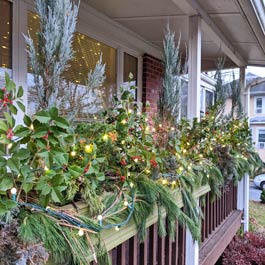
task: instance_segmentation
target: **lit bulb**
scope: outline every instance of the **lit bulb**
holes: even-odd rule
[[[91,144],[87,145],[86,144],[84,149],[86,153],[92,153],[93,151],[93,145]]]
[[[127,123],[125,119],[124,119],[120,122],[124,125]]]
[[[183,171],[183,167],[182,166],[178,168],[180,169],[178,170]]]
[[[176,181],[174,181],[173,180],[172,185],[176,185]]]
[[[132,189],[134,186],[134,185],[131,181],[130,186]],[[129,177],[129,174],[128,175]]]
[[[128,205],[128,201],[126,199],[124,202],[124,206],[127,207]]]
[[[162,128],[162,124],[159,124],[159,127]]]
[[[148,120],[148,118],[145,118],[145,122],[149,121]]]
[[[31,123],[30,128],[33,132],[34,128],[33,123],[32,125]]]
[[[12,147],[12,143],[10,143],[7,145],[7,149],[11,149]]]
[[[163,179],[162,182],[163,185],[166,185],[167,184],[167,180],[165,179]]]
[[[49,169],[46,165],[44,168],[44,171],[49,171]]]
[[[84,234],[84,231],[81,229],[79,229],[78,234],[81,238]]]
[[[183,149],[183,153],[186,153],[188,151],[185,149]]]
[[[120,230],[119,226],[115,226],[115,230],[118,231]]]
[[[106,134],[104,134],[102,138],[105,142],[106,141],[108,140],[108,135]]]
[[[200,156],[198,157],[203,158],[203,155],[201,154],[198,155]]]
[[[135,158],[134,161],[135,162],[137,163],[139,161],[138,158]]]
[[[174,131],[176,129],[173,127],[171,127],[171,131]]]
[[[14,186],[13,189],[12,187],[10,191],[12,195],[16,195],[17,194],[17,190]]]
[[[72,151],[71,154],[72,157],[76,156],[76,151]]]
[[[99,220],[97,221],[102,221],[103,220],[103,216],[102,215],[98,215],[97,219]]]
[[[146,125],[145,131],[148,132],[149,131],[149,127],[147,126]]]
[[[122,144],[124,145],[125,144],[125,140],[122,140],[121,143]]]
[[[207,176],[208,179],[210,177],[208,173]]]
[[[148,173],[152,172],[148,169],[146,169],[146,173],[150,174]]]
[[[132,110],[130,109],[128,109],[128,113],[131,114],[132,112]]]
[[[188,170],[191,170],[191,166],[188,166]]]
[[[155,132],[157,130],[154,128],[152,128],[152,131]]]

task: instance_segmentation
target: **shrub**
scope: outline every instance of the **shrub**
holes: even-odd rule
[[[265,191],[264,189],[261,193],[260,197],[261,203],[265,203]]]
[[[265,250],[265,238],[264,238],[257,234],[249,232],[242,237],[236,236],[226,249],[222,257],[222,264],[225,265],[242,265],[242,264],[246,265],[250,265],[254,264],[256,265],[260,265],[264,264]]]

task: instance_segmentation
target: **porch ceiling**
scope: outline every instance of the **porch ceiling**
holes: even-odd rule
[[[260,65],[265,66],[265,37],[264,32],[258,20],[250,0],[246,0],[107,0],[82,0],[91,6],[144,38],[148,41],[162,48],[165,25],[169,22],[172,30],[176,32],[177,35],[181,33],[181,48],[185,53],[185,46],[188,42],[188,15],[200,14],[204,18],[203,12],[210,20],[202,24],[202,70],[214,69],[216,60],[220,56],[228,51],[223,47],[226,45],[230,51],[231,60],[228,58],[226,67],[231,67],[240,61],[241,65],[245,64],[252,65]],[[216,41],[216,36],[212,24],[218,27],[223,37],[220,42]]]

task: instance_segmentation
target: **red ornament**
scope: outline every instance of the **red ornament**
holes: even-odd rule
[[[48,132],[47,134],[42,137],[43,139],[47,140],[49,136]]]

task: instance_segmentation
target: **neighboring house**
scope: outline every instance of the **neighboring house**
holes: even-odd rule
[[[133,72],[134,80],[138,87],[137,94],[137,101],[142,103],[145,111],[156,114],[163,69],[162,58],[162,51],[164,31],[168,22],[177,35],[181,32],[182,39],[180,45],[182,54],[185,54],[187,43],[189,48],[188,79],[187,90],[183,113],[190,119],[195,117],[200,118],[201,114],[213,100],[212,88],[214,84],[206,77],[201,77],[201,72],[215,70],[217,58],[223,55],[228,56],[224,68],[240,67],[241,79],[244,79],[244,72],[247,65],[265,65],[265,18],[265,10],[263,2],[256,0],[248,1],[240,0],[118,0],[81,0],[78,18],[77,29],[73,43],[75,55],[65,76],[68,81],[78,85],[84,85],[88,71],[92,69],[102,53],[103,61],[106,65],[106,80],[103,86],[105,103],[109,101],[111,95],[116,92],[118,87],[124,83],[128,82],[128,73]],[[203,244],[193,241],[189,231],[178,230],[177,239],[174,243],[169,238],[159,239],[151,228],[148,233],[149,239],[143,244],[139,245],[137,240],[127,241],[122,245],[116,244],[118,254],[124,250],[129,249],[140,253],[133,256],[128,264],[176,264],[197,265],[214,264],[243,223],[244,231],[248,231],[248,176],[244,176],[243,180],[239,183],[238,188],[231,185],[229,189],[223,189],[222,198],[211,204],[211,198],[207,194],[205,206],[206,217],[202,229]],[[22,34],[29,32],[34,37],[38,29],[33,0],[0,0],[0,86],[4,85],[4,72],[8,71],[16,83],[23,86],[25,90],[24,101],[28,112],[35,107],[36,99],[36,93],[31,89],[32,83],[31,69],[28,67],[25,41]],[[264,101],[262,97],[262,101],[256,99],[256,107],[263,112]],[[113,264],[126,264],[126,255],[120,255],[122,262]],[[177,256],[179,250],[183,250],[181,256]],[[129,230],[128,234],[133,237],[133,232]],[[150,107],[147,107],[146,101],[150,102]],[[21,122],[19,114],[16,121]],[[158,255],[159,262],[154,261]],[[263,141],[262,134],[259,140]],[[154,260],[147,259],[151,256]],[[141,261],[136,261],[139,256]]]
[[[265,79],[264,81],[257,85],[250,87],[250,112],[249,116],[250,120],[250,126],[252,137],[252,139],[259,154],[263,161],[265,161]]]
[[[248,73],[246,76],[246,86],[249,90],[250,95],[249,106],[249,121],[252,138],[253,143],[255,147],[263,161],[265,161],[265,82],[264,78],[262,78],[252,73]],[[230,96],[231,92],[231,83],[225,84],[227,91],[228,97],[226,101],[225,113],[228,114],[231,110],[232,104]],[[239,85],[239,80],[236,80],[236,85]]]

